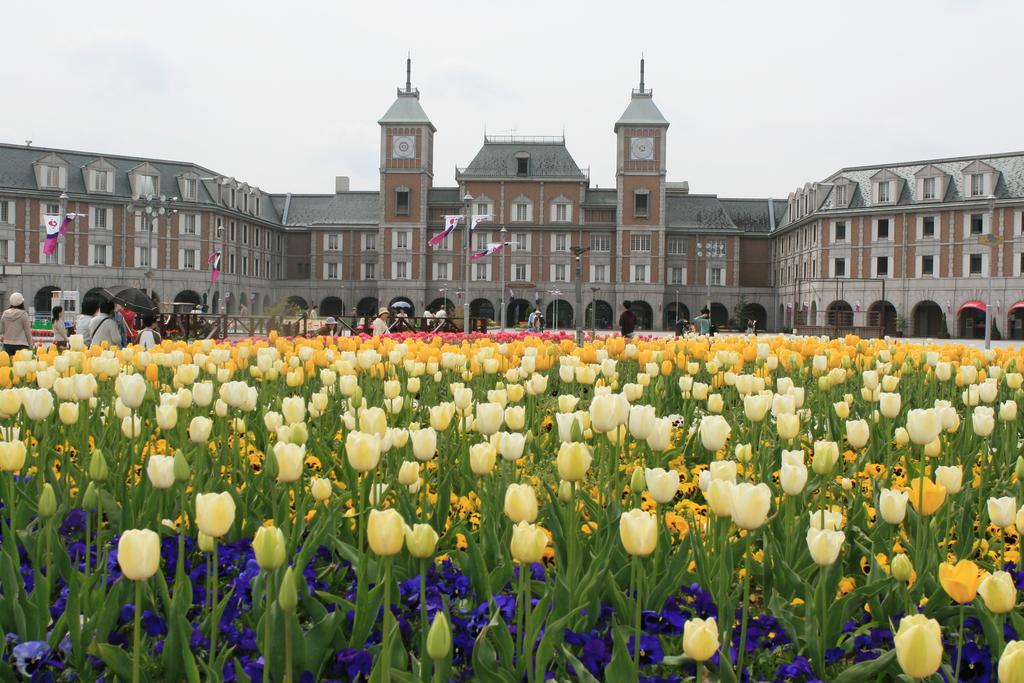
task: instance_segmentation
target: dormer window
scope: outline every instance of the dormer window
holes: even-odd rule
[[[100,192],[108,192],[108,173],[105,171],[92,171],[93,187],[93,191]]]
[[[836,188],[836,204],[839,206],[845,206],[847,203],[847,189],[846,185],[837,185]]]
[[[977,159],[962,169],[963,179],[963,187],[962,192],[965,197],[973,199],[984,198],[994,194],[998,179],[998,171],[990,165]]]
[[[197,197],[198,180],[194,178],[186,178],[183,182],[183,198],[187,200],[195,200]]]
[[[249,207],[249,196],[250,195],[246,194],[243,197],[243,210],[248,213]]]
[[[975,197],[982,196],[985,194],[984,189],[985,184],[984,181],[984,174],[978,173],[970,174],[970,196]]]
[[[236,200],[236,189],[231,187],[230,194],[230,208],[236,208],[237,205]]]
[[[529,154],[525,152],[520,152],[516,154],[516,176],[525,176],[529,175]]]
[[[395,192],[395,211],[396,215],[410,215],[410,189],[406,187],[398,187]]]
[[[137,194],[145,197],[158,194],[158,177],[151,175],[139,175],[137,178]]]
[[[933,176],[928,178],[924,178],[922,184],[923,188],[922,195],[923,199],[928,200],[932,200],[936,198],[936,180]]]
[[[49,187],[60,187],[60,168],[56,166],[47,166],[45,175],[46,181],[46,185]]]
[[[891,202],[890,187],[890,181],[882,181],[877,184],[877,199],[878,203],[887,203]]]

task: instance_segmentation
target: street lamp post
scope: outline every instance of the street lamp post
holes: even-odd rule
[[[470,322],[469,315],[470,311],[469,290],[470,272],[471,238],[470,232],[471,226],[471,203],[474,197],[467,191],[463,197],[464,207],[464,239],[465,243],[464,256],[465,261],[464,266],[464,284],[463,311],[464,333],[469,335],[470,329]]]
[[[986,277],[987,287],[987,295],[985,309],[985,350],[991,349],[992,303],[992,279],[994,275],[993,262],[990,248],[989,268],[988,277]],[[994,220],[994,213],[995,195],[989,195],[988,200],[989,227],[991,233],[983,243],[987,243],[990,247],[998,244],[1002,241],[1001,236],[996,235]]]
[[[591,317],[592,339],[596,339],[596,296],[599,289],[598,287],[591,287],[592,294],[591,309]]]
[[[582,255],[589,249],[579,246],[572,248],[575,259],[575,275],[576,315],[576,341],[577,345],[582,346],[584,333],[583,306],[582,281]]]
[[[711,259],[715,257],[720,257],[722,249],[719,243],[709,241],[704,243],[697,242],[697,253],[696,255],[698,259],[705,259],[706,302],[706,307],[709,319],[711,318]]]
[[[678,330],[679,318],[679,300],[680,290],[675,288],[674,292],[675,296],[675,300],[674,304],[675,308],[675,326]]]
[[[128,212],[145,214],[144,219],[148,227],[147,264],[147,270],[145,274],[147,295],[151,298],[153,297],[153,279],[154,275],[153,250],[153,233],[158,227],[158,221],[161,216],[177,214],[175,203],[179,198],[150,194],[145,195],[139,194],[134,197],[134,202],[127,207]]]
[[[504,296],[505,290],[505,277],[506,259],[505,255],[506,247],[505,241],[507,232],[506,228],[503,224],[500,229],[500,240],[502,244],[502,248],[500,254],[500,287],[499,304],[500,308],[499,315],[499,330],[504,331],[506,324],[506,309]]]

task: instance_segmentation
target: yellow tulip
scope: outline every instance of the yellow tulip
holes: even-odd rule
[[[930,619],[922,614],[916,614],[902,618],[897,631],[894,640],[898,663],[905,674],[915,679],[926,678],[936,673],[941,665],[944,651],[939,623],[934,619]]]
[[[310,482],[310,492],[316,502],[323,502],[329,499],[332,492],[332,485],[331,480],[327,478],[313,477]]]
[[[370,509],[367,525],[367,538],[371,549],[377,556],[392,556],[398,554],[402,549],[405,538],[405,524],[400,514],[394,509],[390,508],[385,510]]]
[[[647,557],[654,551],[657,543],[657,520],[654,514],[638,509],[633,509],[627,512],[623,512],[620,517],[620,539],[626,552],[632,556]]]
[[[919,478],[912,481],[909,501],[917,513],[923,516],[929,516],[935,513],[944,502],[947,491],[945,487],[940,484],[935,484],[929,477]],[[923,502],[922,499],[922,488],[923,490]]]
[[[1000,683],[1024,683],[1024,641],[1010,641],[1006,646],[998,662],[998,679]]]
[[[519,521],[513,528],[512,537],[510,547],[512,558],[522,564],[532,564],[542,560],[547,546],[548,539],[545,530],[526,521]]]
[[[977,594],[981,579],[978,566],[969,560],[963,559],[954,565],[946,561],[939,566],[939,581],[945,592],[957,603],[964,604],[972,602]]]
[[[523,521],[531,523],[535,521],[538,513],[538,505],[535,491],[531,485],[514,483],[509,485],[506,491],[504,502],[504,511],[511,521],[517,523]]]
[[[1017,591],[1012,577],[1006,571],[998,571],[990,575],[986,576],[978,586],[978,592],[981,596],[987,609],[996,614],[1005,614],[1010,612],[1015,608],[1017,597]]]
[[[719,635],[716,620],[713,616],[705,620],[697,618],[691,618],[684,624],[683,641],[683,650],[685,655],[694,661],[703,662],[711,658],[719,650]]]
[[[584,478],[591,464],[592,458],[589,447],[585,443],[571,442],[565,442],[560,445],[557,457],[557,468],[561,479],[570,482],[578,482]]]

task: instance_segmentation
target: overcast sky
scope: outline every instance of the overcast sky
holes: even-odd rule
[[[263,2],[50,2],[7,3],[5,8],[4,71],[0,123],[5,142],[190,161],[274,192],[333,192],[335,175],[351,175],[353,189],[378,189],[379,120],[403,83],[406,51],[413,53],[413,84],[436,128],[435,186],[454,185],[454,167],[469,164],[487,132],[565,136],[571,154],[600,187],[614,184],[614,125],[637,84],[639,54],[646,54],[647,84],[669,122],[668,180],[689,181],[692,193],[783,197],[803,182],[822,178],[844,166],[1024,150],[1023,1],[758,2],[532,2]]]

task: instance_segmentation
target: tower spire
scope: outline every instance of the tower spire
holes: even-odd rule
[[[405,89],[406,93],[411,93],[411,53],[407,53],[407,74],[406,85]]]
[[[645,81],[644,77],[645,65],[643,53],[642,52],[640,63],[640,78],[639,89],[641,94],[645,92]]]

